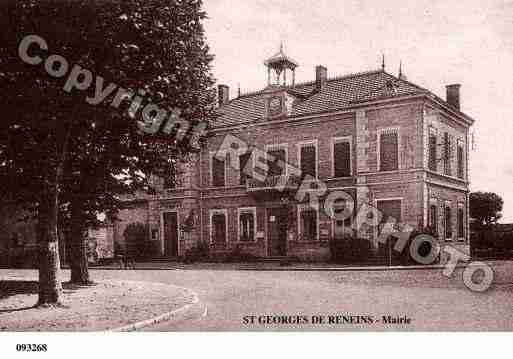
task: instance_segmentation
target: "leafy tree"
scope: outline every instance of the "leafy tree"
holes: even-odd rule
[[[59,1],[9,0],[0,5],[0,20],[4,30],[0,35],[0,81],[4,96],[4,120],[0,124],[0,178],[4,184],[1,195],[15,199],[18,204],[36,208],[40,251],[39,280],[39,304],[54,304],[60,301],[59,259],[57,225],[69,228],[72,235],[72,279],[79,282],[88,282],[86,253],[83,238],[84,229],[95,221],[97,212],[115,213],[119,205],[120,195],[150,189],[150,175],[162,176],[172,172],[177,157],[193,150],[189,141],[192,131],[180,132],[183,128],[176,126],[167,132],[169,123],[148,115],[143,122],[134,120],[150,101],[161,109],[179,109],[180,117],[194,124],[211,117],[213,109],[212,79],[210,73],[211,54],[205,42],[202,20],[206,17],[199,0],[167,0]],[[91,72],[93,80],[88,90],[65,89],[69,73],[60,78],[49,76],[43,63],[35,66],[23,62],[18,55],[18,48],[22,38],[33,33],[47,40],[49,51],[34,49],[33,54],[44,58],[51,54],[57,54],[68,60],[70,71],[75,63]],[[137,112],[127,100],[113,107],[118,91],[113,91],[101,102],[92,104],[95,94],[99,75],[103,80],[100,91],[114,83],[115,89],[131,89],[131,95],[139,94],[143,103]],[[145,126],[146,130],[166,130],[164,134],[147,135],[140,130]]]
[[[474,192],[470,194],[469,201],[469,205],[470,217],[476,220],[476,223],[480,226],[489,226],[492,224],[497,223],[502,216],[501,212],[503,208],[503,199],[497,194],[490,192]]]

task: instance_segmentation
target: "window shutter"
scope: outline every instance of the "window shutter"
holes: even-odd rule
[[[250,241],[254,240],[254,218],[252,213],[242,213],[240,216],[240,240],[243,241]]]
[[[392,171],[398,169],[398,133],[394,132],[380,134],[380,171]]]
[[[445,234],[446,238],[452,238],[452,219],[451,208],[448,206],[446,206],[445,211]]]
[[[429,139],[429,169],[432,171],[437,171],[437,139],[436,135],[432,134],[430,134]]]
[[[463,238],[464,236],[464,212],[463,208],[458,208],[458,238]]]
[[[225,162],[224,160],[220,160],[215,157],[213,159],[213,183],[212,183],[214,187],[224,187],[225,185]]]
[[[334,145],[334,172],[335,177],[349,177],[351,172],[350,163],[350,142],[339,142]]]
[[[301,160],[301,173],[302,177],[309,175],[315,178],[316,176],[316,150],[315,146],[306,146],[301,148],[301,154],[300,152]]]
[[[285,162],[285,150],[281,149],[280,150],[276,150],[268,151],[268,154],[274,157],[274,161],[268,161],[269,171],[269,176],[280,176],[285,173],[284,172],[284,168],[283,168],[279,165],[280,161],[280,160],[284,162]]]
[[[458,178],[463,179],[464,177],[464,170],[463,151],[463,147],[462,145],[458,145],[457,152],[457,156],[458,174]]]
[[[451,174],[451,139],[447,131],[444,134],[444,174],[450,176]]]
[[[435,205],[431,205],[430,208],[430,213],[429,224],[432,230],[437,234],[438,232],[438,227],[437,210],[437,206]]]
[[[240,156],[239,155],[240,177],[240,185],[245,185],[248,178],[252,177],[246,173],[251,173],[250,170],[251,169],[248,165],[251,155],[251,153],[246,153]]]
[[[303,240],[316,240],[317,236],[317,223],[316,212],[312,210],[305,210],[301,212],[302,223],[303,227],[302,230]]]

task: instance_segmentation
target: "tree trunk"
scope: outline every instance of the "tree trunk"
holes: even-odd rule
[[[61,300],[62,288],[60,277],[60,270],[59,247],[57,227],[57,194],[54,190],[47,189],[40,202],[38,209],[38,233],[39,255],[39,296],[38,305],[43,305],[47,304],[54,305],[59,305]]]
[[[54,178],[50,175],[45,176],[43,190],[39,201],[38,214],[39,271],[39,293],[38,306],[43,305],[61,305],[62,287],[60,276],[59,241],[57,228],[59,209],[59,197],[60,185],[64,169],[64,164],[67,154],[72,125],[71,119],[64,134],[61,149],[57,151],[56,156],[59,160],[54,174]]]
[[[85,229],[84,218],[82,210],[82,207],[78,201],[74,201],[71,205],[71,249],[70,262],[71,276],[70,283],[81,285],[86,285],[90,284],[89,272],[88,270],[87,247],[86,239],[84,235]]]

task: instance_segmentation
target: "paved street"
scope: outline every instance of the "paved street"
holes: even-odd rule
[[[188,319],[160,324],[147,330],[171,331],[180,330],[292,330],[300,329],[321,330],[513,330],[513,264],[499,264],[494,269],[496,273],[496,284],[486,293],[473,293],[464,286],[461,277],[462,269],[458,270],[452,278],[443,277],[440,270],[353,271],[253,271],[217,270],[92,270],[94,280],[109,279],[121,279],[168,283],[189,288],[197,293],[202,305],[190,314]],[[289,325],[278,325],[244,324],[243,317],[253,315],[257,316],[268,315],[305,316],[320,315],[370,315],[381,321],[375,324]],[[410,325],[397,325],[383,324],[382,315],[407,316],[413,321]]]

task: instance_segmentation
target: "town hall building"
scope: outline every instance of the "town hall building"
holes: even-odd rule
[[[115,242],[122,248],[126,226],[135,222],[147,225],[148,237],[160,257],[175,258],[183,256],[187,250],[201,242],[208,246],[212,256],[223,256],[235,250],[263,258],[292,258],[324,261],[330,258],[329,240],[344,240],[348,234],[361,238],[367,238],[375,245],[380,228],[359,227],[356,222],[358,210],[364,205],[376,208],[387,219],[419,229],[429,227],[444,241],[464,243],[468,239],[469,149],[469,129],[475,121],[460,110],[460,85],[448,85],[446,99],[441,99],[428,90],[409,82],[401,72],[397,77],[385,71],[385,66],[377,70],[330,78],[326,67],[316,66],[314,81],[296,84],[295,76],[298,63],[281,50],[265,62],[268,72],[266,87],[256,92],[230,97],[230,89],[224,85],[218,85],[218,117],[210,126],[210,135],[198,155],[192,155],[182,166],[176,185],[165,179],[158,180],[158,191],[152,195],[142,195],[129,199],[113,225],[112,234]],[[343,191],[352,201],[346,201],[354,214],[342,220],[331,216],[323,210],[323,200],[333,191]],[[324,193],[317,208],[294,195],[305,180],[311,182],[312,192],[322,186]],[[247,152],[223,157],[218,153],[228,135],[246,144]],[[268,166],[255,167],[266,161]]]

